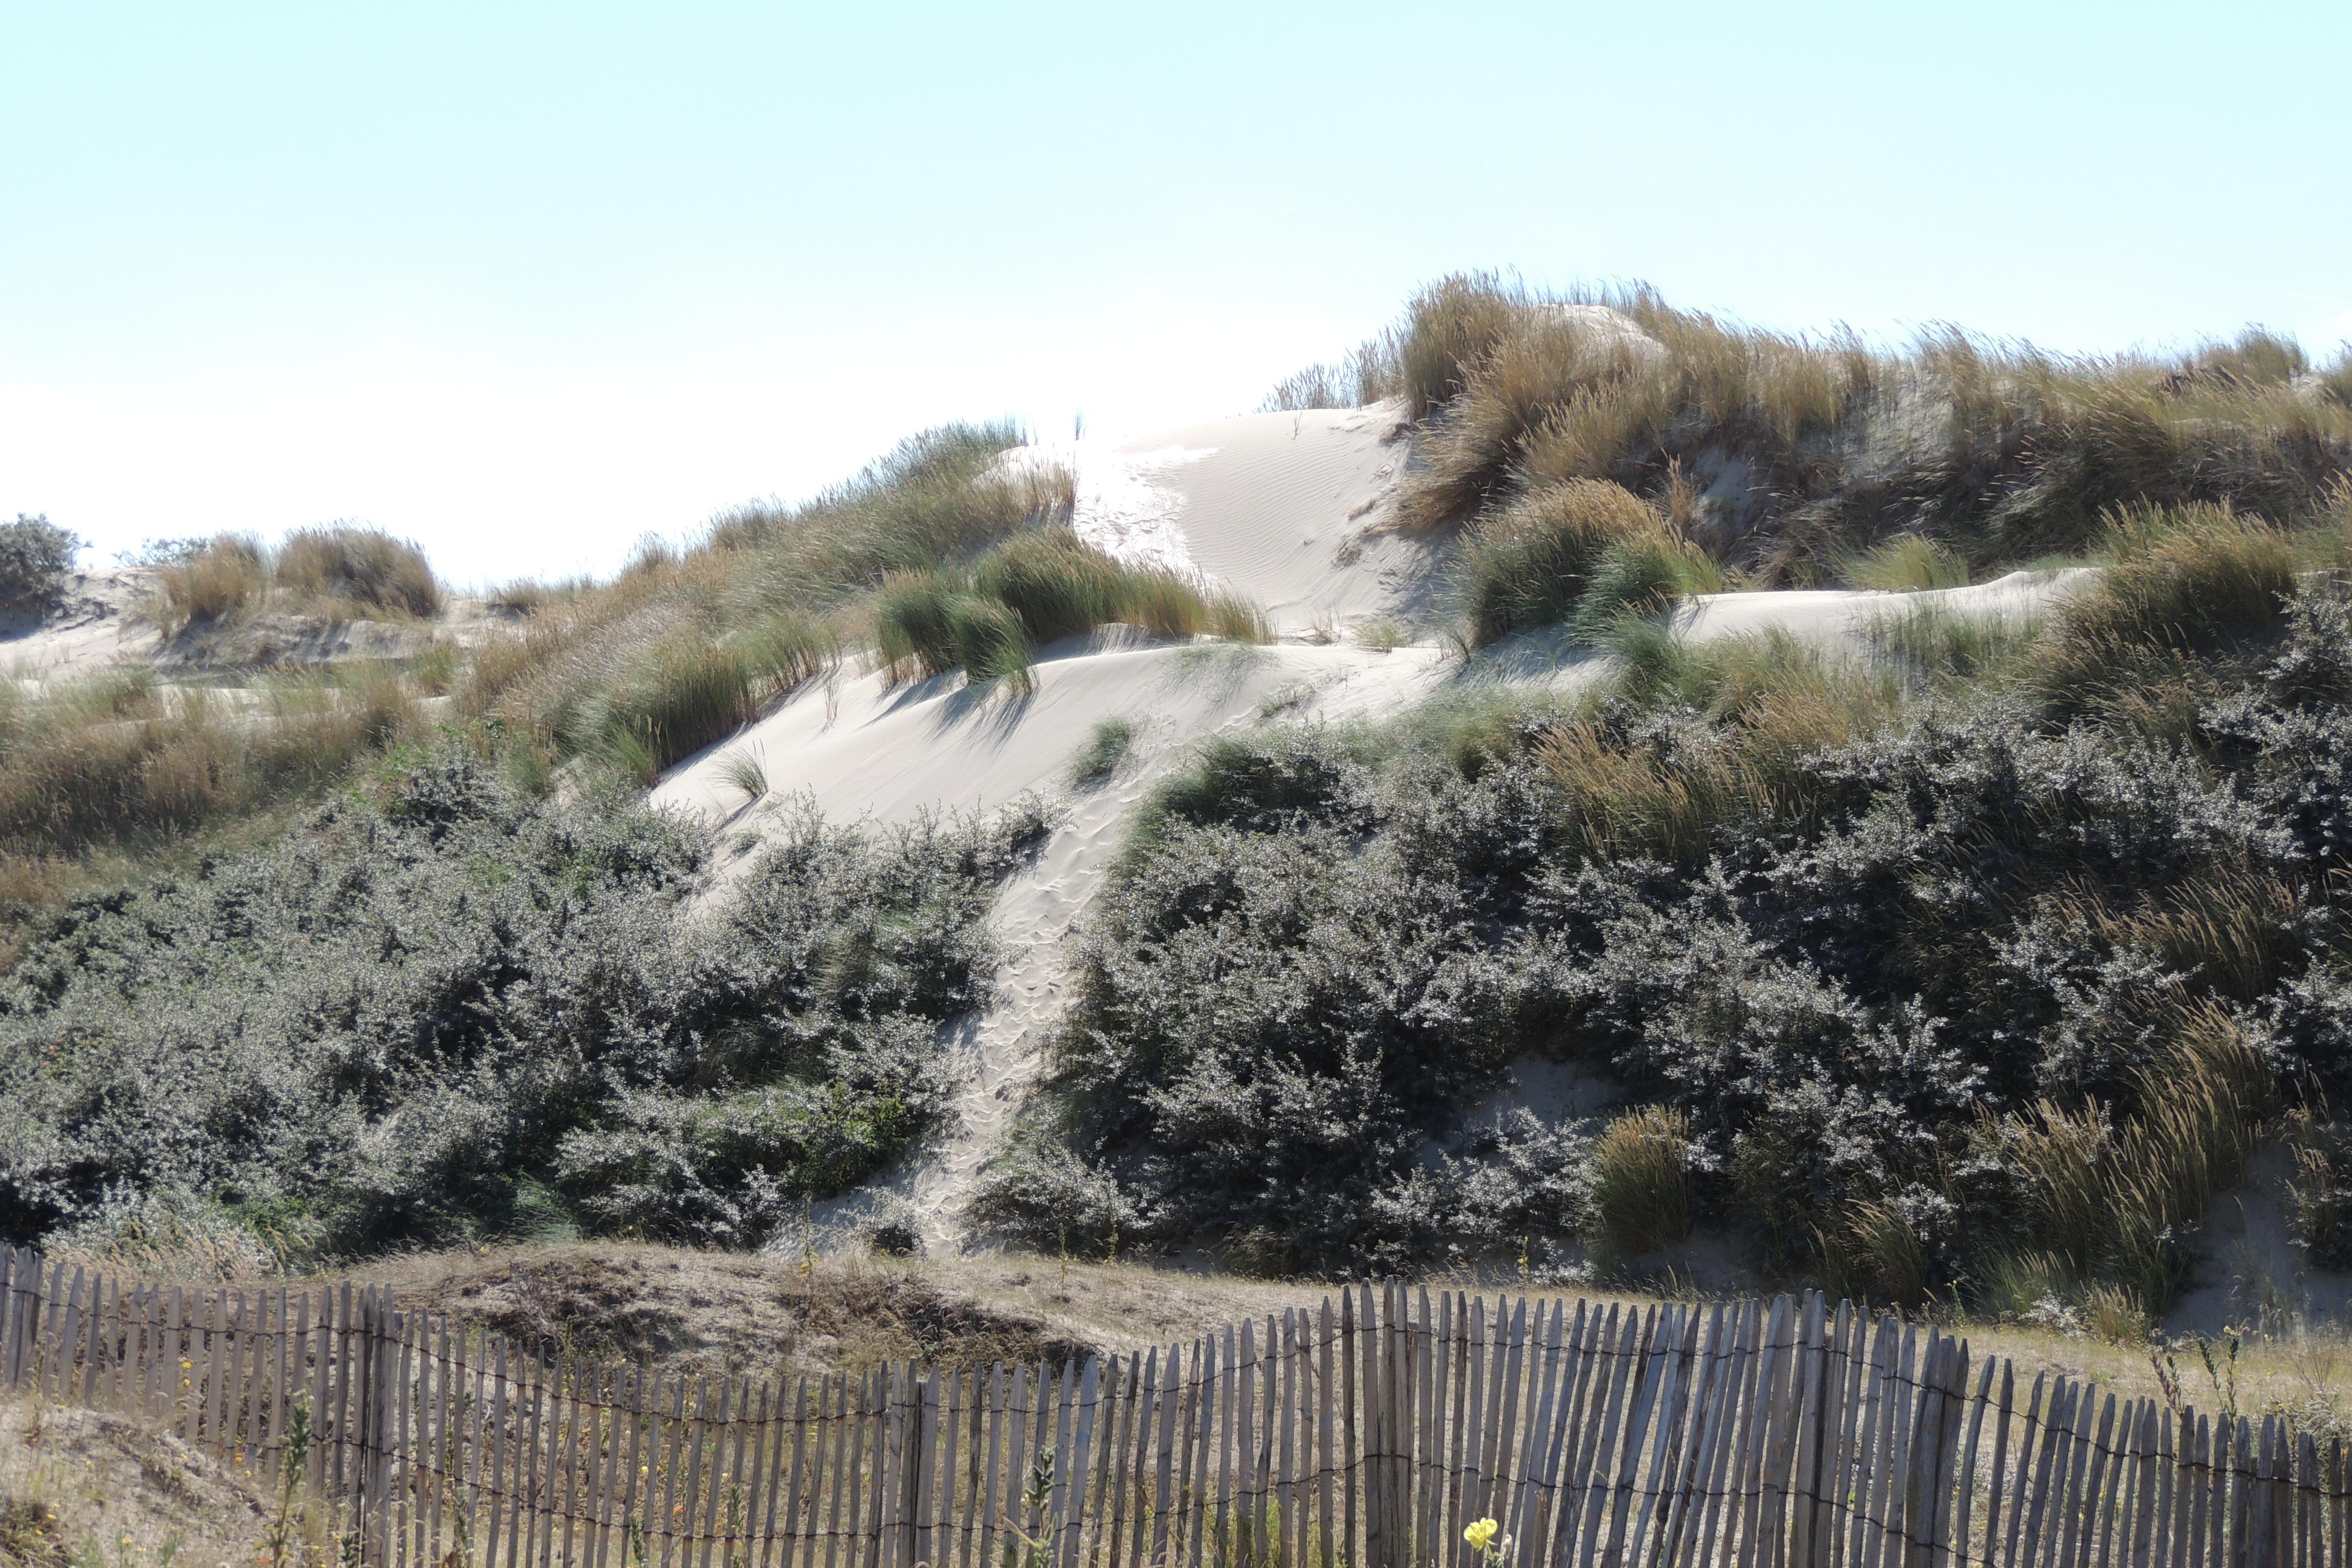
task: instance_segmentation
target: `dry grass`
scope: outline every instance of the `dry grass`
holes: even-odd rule
[[[2252,515],[2219,504],[2178,509],[2137,509],[2111,513],[2102,538],[2111,562],[2095,581],[2065,600],[2034,653],[2031,681],[2047,707],[2056,715],[2158,710],[2187,692],[2186,661],[2277,634],[2310,542]]]
[[[1943,328],[1898,351],[1876,349],[1843,331],[1818,339],[1773,334],[1669,306],[1645,287],[1548,296],[1485,274],[1452,277],[1415,296],[1400,324],[1366,344],[1344,367],[1317,367],[1277,391],[1271,405],[1306,407],[1399,394],[1422,426],[1398,518],[1415,532],[1448,529],[1545,485],[1571,479],[1612,480],[1650,500],[1713,554],[1771,584],[1833,582],[1852,570],[1889,586],[1940,585],[1961,572],[2082,550],[2096,542],[2102,515],[2116,507],[2225,502],[2279,525],[2307,516],[2352,465],[2352,352],[2314,377],[2295,344],[2259,331],[2178,357],[2064,358]],[[1919,541],[1880,554],[1882,542],[1906,536]]]
[[[307,600],[356,605],[369,610],[422,618],[436,616],[444,607],[444,595],[424,553],[413,542],[396,540],[379,530],[338,525],[298,530],[286,536],[274,559],[274,577],[279,588]]]
[[[142,667],[56,687],[18,705],[0,748],[0,954],[11,951],[26,925],[79,889],[154,871],[204,851],[270,836],[286,808],[347,776],[352,767],[422,728],[415,686],[387,667],[355,666],[272,676],[242,691],[162,685]]]
[[[1690,1232],[1693,1193],[1691,1125],[1686,1112],[1670,1107],[1643,1107],[1618,1115],[1609,1122],[1593,1145],[1592,1207],[1595,1239],[1608,1254],[1625,1258],[1651,1252],[1683,1241]]]
[[[1024,1254],[898,1260],[861,1255],[803,1260],[612,1243],[563,1245],[408,1256],[373,1261],[352,1272],[354,1281],[390,1283],[404,1307],[424,1307],[551,1345],[610,1346],[668,1370],[759,1373],[783,1362],[795,1368],[859,1370],[898,1356],[937,1354],[951,1361],[1084,1349],[1119,1353],[1189,1341],[1246,1318],[1336,1300],[1338,1284]],[[2163,1397],[2159,1369],[2201,1410],[2224,1405],[2192,1345],[2101,1336],[2090,1314],[2073,1323],[1990,1320],[1939,1300],[1919,1314],[1966,1334],[1977,1353],[2014,1357],[2025,1385],[2042,1370],[2086,1379],[2122,1396]],[[2245,1325],[2233,1363],[2225,1346],[2216,1346],[2217,1366],[2242,1410],[2286,1409],[2305,1415],[2334,1406],[2352,1389],[2352,1342],[2341,1331],[2284,1317]],[[1428,1288],[1640,1305],[1657,1296],[1606,1287],[1533,1287],[1507,1268],[1433,1273],[1416,1282]],[[212,1281],[219,1274],[200,1265],[186,1277]],[[2129,1331],[2127,1317],[2116,1314],[2107,1326]]]
[[[168,640],[192,626],[216,630],[268,608],[332,618],[373,617],[433,618],[446,607],[443,591],[419,547],[377,530],[340,524],[292,531],[274,550],[252,534],[221,534],[159,571],[148,613]]]
[[[2181,1283],[2187,1262],[2178,1238],[2210,1211],[2215,1194],[2237,1180],[2276,1100],[2270,1068],[2231,1016],[2211,1005],[2178,1005],[2165,1053],[2140,1076],[2137,1108],[2120,1122],[2096,1108],[2071,1111],[2045,1100],[2026,1114],[1986,1126],[2016,1167],[2026,1173],[2033,1240],[2077,1284],[2097,1281],[2122,1288],[2136,1310],[2160,1310]]]
[[[267,550],[256,536],[224,534],[215,538],[186,559],[162,569],[157,577],[155,603],[151,614],[164,636],[171,638],[191,624],[223,625],[260,605],[270,584]]]
[[[1721,834],[1754,821],[1804,822],[1818,807],[1802,759],[1867,732],[1901,711],[1900,686],[1886,673],[1839,661],[1784,633],[1693,646],[1654,626],[1625,626],[1613,642],[1620,668],[1595,698],[1621,697],[1645,708],[1688,708],[1717,723],[1675,744],[1629,739],[1606,722],[1579,718],[1552,727],[1533,751],[1561,793],[1566,818],[1584,852],[1600,860],[1649,855],[1684,865],[1704,864]]]

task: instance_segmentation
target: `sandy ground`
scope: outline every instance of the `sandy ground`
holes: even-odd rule
[[[152,574],[134,567],[76,574],[58,605],[44,614],[10,613],[0,616],[0,668],[17,680],[51,681],[92,674],[119,662],[152,658],[161,643],[154,626],[135,617],[136,604],[145,595]]]
[[[145,1421],[105,1411],[40,1406],[27,1393],[0,1397],[0,1506],[11,1541],[0,1541],[0,1559],[30,1564],[102,1563],[117,1568],[207,1568],[252,1559],[276,1502],[270,1478],[250,1475],[240,1466],[223,1463]],[[305,1531],[290,1561],[323,1561],[330,1545]]]
[[[1076,488],[1076,533],[1123,560],[1171,567],[1254,599],[1266,609],[1278,633],[1296,637],[1389,616],[1410,622],[1425,618],[1445,551],[1386,533],[1410,449],[1401,404],[1386,402],[1358,409],[1255,415],[1191,426],[1122,444],[1082,440],[1018,448],[1008,461],[1060,463],[1074,471]]]

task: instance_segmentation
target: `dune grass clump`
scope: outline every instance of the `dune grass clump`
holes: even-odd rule
[[[1612,1118],[1591,1144],[1593,1238],[1613,1254],[1628,1258],[1681,1243],[1690,1234],[1693,1195],[1690,1171],[1691,1124],[1687,1114],[1675,1108],[1643,1107]]]
[[[1687,596],[1721,590],[1722,577],[1706,553],[1660,531],[1620,536],[1602,550],[1569,625],[1575,642],[1589,647],[1601,647],[1625,624],[1666,614]]]
[[[1549,295],[1486,274],[1452,277],[1415,296],[1400,324],[1365,345],[1353,363],[1394,365],[1393,376],[1319,373],[1276,393],[1284,407],[1336,401],[1353,389],[1401,392],[1419,429],[1397,516],[1408,532],[1448,533],[1565,479],[1611,480],[1655,503],[1696,545],[1764,585],[1940,586],[2009,565],[2097,548],[2104,516],[2121,507],[2227,504],[2282,527],[2311,515],[2352,468],[2352,356],[2314,373],[2298,345],[2260,329],[2173,357],[2064,358],[1943,328],[1898,349],[1876,348],[1844,331],[1817,338],[1775,334],[1668,305],[1646,286]]]
[[[1466,608],[1474,647],[1490,644],[1511,632],[1561,622],[1572,616],[1591,587],[1612,546],[1629,541],[1645,541],[1662,534],[1662,522],[1651,508],[1620,486],[1600,481],[1570,480],[1536,491],[1481,521],[1465,538],[1464,559]]]
[[[294,530],[274,549],[255,535],[225,533],[205,541],[185,542],[167,553],[158,567],[151,615],[168,638],[193,625],[221,628],[272,605],[298,614],[348,616],[353,614],[429,619],[442,614],[446,597],[419,547],[375,529],[340,524]]]
[[[345,604],[420,618],[436,617],[444,607],[445,595],[423,552],[412,542],[397,540],[380,530],[340,525],[292,531],[278,547],[272,565],[277,584],[289,593],[308,599]]]
[[[1115,775],[1127,760],[1141,728],[1133,719],[1116,717],[1097,721],[1071,761],[1067,773],[1072,786],[1080,789],[1097,788]]]
[[[2274,637],[2284,624],[2303,556],[2298,542],[2284,530],[2225,506],[2134,510],[2112,515],[2104,537],[2111,563],[2060,606],[2032,660],[2031,681],[2055,713],[2074,713],[2121,704],[2162,709],[2187,692],[2183,660]]]
[[[759,715],[752,668],[736,648],[682,638],[656,647],[650,659],[606,700],[602,727],[608,740],[625,740],[625,752],[640,784],[650,784],[655,774],[751,723]]]
[[[1016,690],[1034,684],[1034,651],[1041,644],[1121,622],[1165,637],[1216,636],[1261,642],[1268,637],[1262,615],[1241,600],[1208,593],[1165,569],[1129,567],[1059,528],[1017,537],[983,554],[967,569],[949,568],[887,576],[875,601],[876,647],[887,668],[928,677],[961,668],[975,681],[1004,679]]]
[[[2278,1099],[2272,1070],[2230,1016],[2209,1004],[2179,1014],[2168,1047],[2139,1074],[2132,1110],[2116,1119],[2095,1108],[2070,1110],[2046,1099],[1995,1131],[2004,1159],[2022,1173],[2033,1237],[2079,1281],[2103,1277],[2124,1289],[2142,1310],[2162,1310],[2179,1286],[2190,1258],[2182,1242],[2221,1190],[2236,1181]]]
[[[1904,702],[1899,684],[1885,672],[1829,655],[1784,633],[1692,645],[1654,626],[1628,622],[1610,642],[1619,667],[1600,693],[1597,714],[1554,724],[1528,750],[1559,793],[1570,842],[1601,861],[1650,856],[1682,866],[1701,866],[1726,840],[1760,826],[1815,821],[1828,795],[1812,763],[1817,755],[1863,738],[1902,716]]]
[[[168,638],[194,622],[222,626],[263,602],[270,583],[268,552],[257,535],[226,533],[216,536],[158,572],[156,621]]]
[[[1930,601],[1870,618],[1864,631],[1873,647],[1930,686],[1943,684],[1968,687],[2002,678],[2021,666],[2029,652],[2038,646],[2044,627],[2040,616],[1965,614]]]
[[[936,668],[961,667],[937,612],[949,595],[932,577],[961,593],[971,560],[1012,537],[1066,521],[1074,494],[1068,471],[1025,459],[1013,426],[957,424],[911,437],[851,479],[801,505],[751,504],[721,514],[691,550],[656,540],[612,584],[569,589],[532,604],[515,632],[484,645],[458,700],[462,712],[502,725],[531,773],[580,757],[617,760],[626,773],[648,777],[767,702],[834,668],[880,619],[900,651],[887,658],[937,656]],[[1026,667],[1002,618],[973,609],[960,620],[968,647],[992,647],[985,663],[1017,680]],[[692,642],[719,650],[698,661],[674,650]],[[927,613],[902,588],[934,600]],[[675,681],[681,689],[665,697],[655,689]]]
[[[1969,563],[1942,544],[1916,534],[1906,533],[1884,542],[1853,559],[1844,568],[1843,576],[1855,588],[1893,593],[1909,593],[1966,586],[1969,580]]]

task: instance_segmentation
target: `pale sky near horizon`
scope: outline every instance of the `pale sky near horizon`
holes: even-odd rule
[[[0,0],[0,517],[43,511],[110,553],[143,539],[358,518],[418,539],[454,580],[611,571],[642,532],[688,537],[714,510],[751,497],[806,495],[926,424],[1011,415],[1043,431],[1136,435],[1247,410],[1275,380],[1381,327],[1419,283],[1456,268],[1508,268],[1542,285],[1643,278],[1675,301],[1790,331],[1851,325],[1892,339],[1941,321],[2073,353],[2182,345],[2262,321],[2325,358],[2352,334],[2352,5],[1580,5],[1089,6],[20,4]]]

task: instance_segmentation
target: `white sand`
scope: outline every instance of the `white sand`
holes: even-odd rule
[[[1072,468],[1077,484],[1075,532],[1121,559],[1195,573],[1212,585],[1244,594],[1265,607],[1279,633],[1302,634],[1383,616],[1412,617],[1423,609],[1441,552],[1377,531],[1393,518],[1394,500],[1408,453],[1400,404],[1383,403],[1360,409],[1255,415],[1180,429],[1120,445],[1093,440],[1034,446],[1008,454],[1009,463],[1059,462]]]
[[[1922,608],[1934,608],[1974,619],[2000,618],[2019,625],[2038,616],[2096,574],[2093,568],[2070,568],[2051,573],[2013,572],[1989,583],[1951,589],[1900,594],[1837,590],[1730,593],[1696,596],[1678,608],[1670,623],[1676,635],[1694,642],[1780,631],[1822,644],[1865,647],[1874,622]]]
[[[0,668],[19,681],[47,682],[92,674],[118,662],[152,658],[160,640],[152,626],[127,616],[147,587],[150,574],[133,567],[75,574],[58,608],[42,615],[16,614],[0,616]]]

